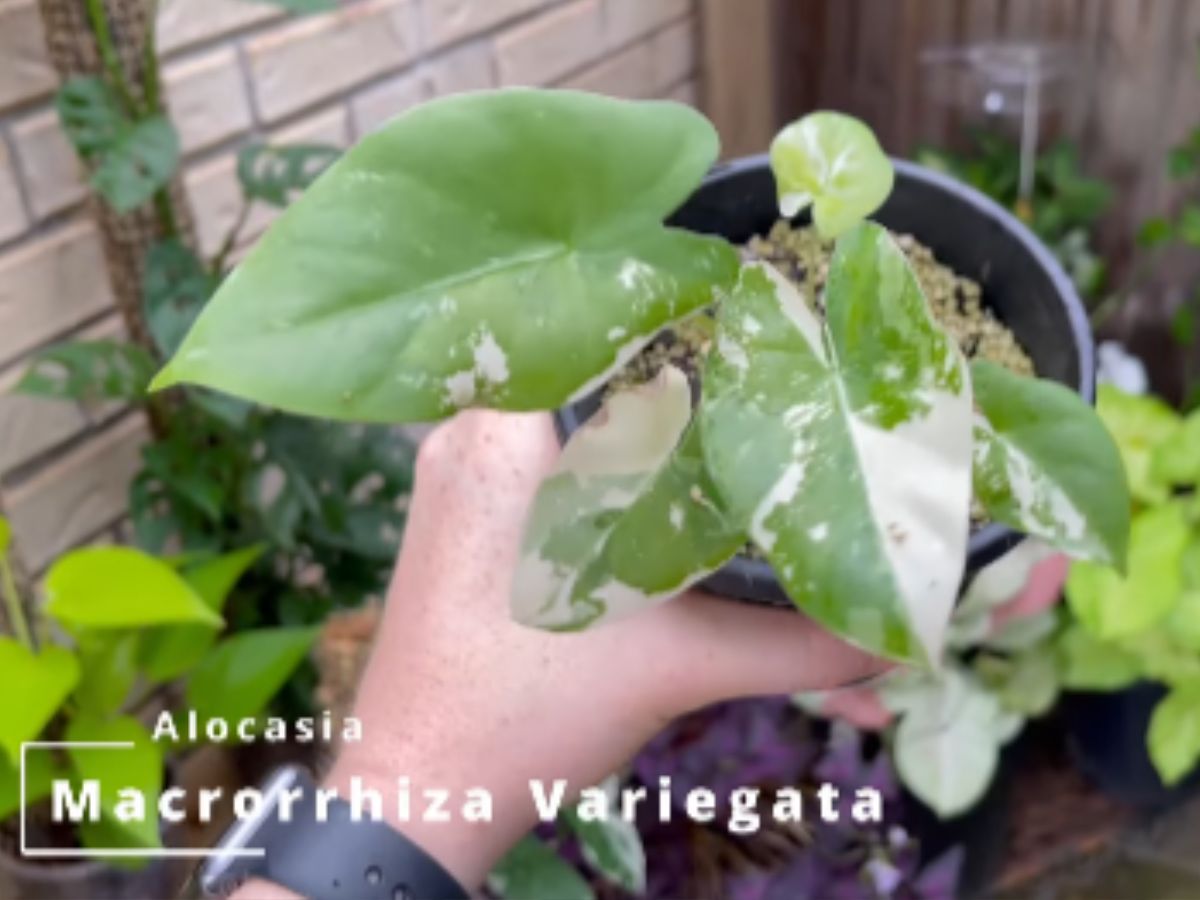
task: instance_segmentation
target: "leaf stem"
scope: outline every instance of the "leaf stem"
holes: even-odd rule
[[[102,61],[112,82],[112,87],[118,94],[128,115],[136,117],[140,110],[132,92],[114,45],[105,9],[102,0],[85,0],[87,13]]]
[[[0,594],[3,594],[7,613],[16,637],[31,651],[36,651],[36,646],[28,624],[20,592],[18,591],[10,562],[5,555],[0,554]]]
[[[228,259],[236,244],[237,239],[247,222],[251,208],[251,203],[244,199],[237,218],[229,230],[221,247],[211,262],[210,270],[212,275],[219,278],[223,275]]]

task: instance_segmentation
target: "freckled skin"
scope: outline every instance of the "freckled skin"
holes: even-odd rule
[[[387,802],[400,777],[410,777],[415,798],[423,786],[452,790],[458,798],[470,786],[491,791],[495,815],[491,823],[396,823],[469,887],[480,885],[493,864],[536,822],[528,781],[566,778],[577,791],[614,773],[668,721],[694,708],[727,698],[829,688],[882,671],[887,666],[835,639],[797,613],[748,607],[693,593],[625,620],[584,633],[554,634],[522,627],[509,618],[509,595],[524,520],[541,479],[550,472],[560,449],[548,416],[465,412],[433,433],[420,450],[406,536],[388,598],[387,610],[355,707],[363,723],[364,742],[345,747],[328,781],[344,790],[353,775],[377,786]],[[270,886],[252,885],[236,896],[287,897]]]

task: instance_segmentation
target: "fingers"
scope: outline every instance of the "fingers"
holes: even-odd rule
[[[671,664],[681,675],[672,685],[678,696],[671,699],[686,709],[736,697],[802,692],[840,687],[890,670],[894,664],[871,655],[840,640],[807,617],[793,610],[756,608],[732,601],[693,593],[662,608],[664,615],[673,620],[665,625],[673,631],[673,638],[662,642],[663,651],[671,654]]]

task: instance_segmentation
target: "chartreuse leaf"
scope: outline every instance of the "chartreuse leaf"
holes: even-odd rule
[[[117,847],[157,848],[161,846],[157,805],[163,782],[163,759],[161,749],[141,723],[129,716],[106,720],[80,717],[72,720],[67,728],[66,741],[79,743],[131,745],[106,747],[68,747],[67,752],[74,774],[72,787],[76,795],[88,781],[97,782],[103,828],[93,831],[85,827],[80,830],[84,843],[98,849]],[[122,792],[128,789],[140,792],[145,802],[145,818],[123,815]]]
[[[866,223],[840,241],[832,261],[825,299],[829,325],[824,329],[806,302],[780,274],[763,265],[747,266],[738,287],[720,308],[717,338],[705,375],[700,413],[708,468],[734,521],[749,523],[749,535],[766,555],[795,605],[842,637],[873,652],[899,660],[935,665],[940,658],[944,635],[963,572],[969,519],[972,414],[968,371],[953,342],[930,317],[923,294],[901,251],[882,228]]]
[[[662,222],[690,195],[718,154],[717,133],[703,115],[675,103],[623,101],[580,93],[516,89],[443,98],[393,120],[342,157],[278,220],[209,303],[176,356],[155,381],[158,389],[187,381],[299,413],[330,418],[394,422],[435,420],[474,405],[510,410],[549,409],[589,391],[643,347],[664,325],[712,302],[714,289],[736,279],[738,256],[725,241],[662,227]]]
[[[815,225],[824,238],[837,238],[878,209],[891,193],[894,181],[894,169],[870,128],[856,119],[839,113],[822,111],[811,114],[785,128],[772,143],[770,158],[777,183],[781,213],[789,219],[811,206]]]
[[[49,796],[56,773],[51,750],[38,748],[26,751],[24,774],[26,808],[30,807]],[[11,761],[4,754],[0,754],[0,824],[21,809],[21,770],[19,761]]]
[[[103,718],[117,711],[126,700],[137,676],[138,634],[129,632],[125,633],[106,631],[86,632],[79,636],[79,657],[83,674],[73,697],[80,710],[98,718]]]
[[[180,624],[159,627],[143,634],[138,653],[138,664],[144,676],[152,682],[161,683],[177,678],[192,670],[208,653],[217,640],[218,628],[207,625]],[[261,557],[265,549],[261,544],[186,567],[182,573],[185,580],[215,614],[222,613],[228,596],[237,582]]]
[[[1194,484],[1200,480],[1200,411],[1188,416],[1177,429],[1154,449],[1151,461],[1151,472],[1154,477],[1171,484]]]
[[[1127,473],[1130,490],[1137,500],[1147,503],[1162,503],[1170,496],[1170,485],[1156,470],[1154,460],[1159,448],[1176,434],[1181,425],[1180,416],[1156,397],[1128,395],[1109,385],[1099,385],[1097,410],[1115,440]]]
[[[1116,691],[1133,684],[1142,676],[1142,668],[1137,657],[1115,643],[1100,640],[1079,624],[1074,623],[1058,638],[1058,654],[1061,665],[1061,678],[1065,689],[1083,691]]]
[[[1158,703],[1152,715],[1147,739],[1151,758],[1157,771],[1165,784],[1172,785],[1182,781],[1200,760],[1200,684],[1184,688],[1176,688]]]
[[[731,526],[720,509],[704,467],[697,429],[684,434],[691,416],[691,392],[685,374],[668,365],[652,383],[612,396],[598,415],[573,434],[550,477],[541,485],[528,521],[512,595],[513,614],[518,621],[546,628],[573,629],[634,612],[680,591],[724,563],[745,543],[744,532]]]
[[[6,557],[9,552],[12,541],[12,531],[10,523],[4,516],[0,515],[0,557]]]
[[[1123,567],[1127,551],[1130,513],[1130,500],[1120,454],[1098,415],[1074,392],[1054,382],[1023,377],[989,362],[977,361],[972,366],[973,395],[980,412],[975,424],[974,493],[993,519],[1040,538],[1066,554]]]
[[[21,744],[36,739],[78,683],[80,668],[75,655],[64,648],[52,645],[46,646],[36,653],[11,638],[0,637],[0,685],[6,686],[0,693],[0,747],[14,764],[19,760]]]
[[[604,818],[584,817],[578,809],[564,812],[564,819],[578,840],[584,857],[588,864],[608,880],[635,895],[642,895],[646,889],[646,854],[639,832],[635,825],[620,816],[609,816]],[[606,783],[605,787],[611,798],[618,786],[615,776]]]
[[[1079,621],[1099,639],[1110,640],[1136,635],[1152,627],[1169,615],[1179,599],[1182,589],[1182,558],[1189,541],[1189,528],[1182,506],[1174,502],[1145,510],[1134,518],[1131,533],[1128,573],[1124,576],[1112,568],[1089,562],[1077,562],[1072,566],[1066,587],[1069,604]]]
[[[178,622],[202,623],[217,626],[224,624],[221,617],[212,611],[189,584],[167,564],[135,549],[124,547],[92,547],[72,552],[61,558],[51,567],[46,578],[47,612],[64,625],[98,629],[131,628]]]
[[[1000,748],[1010,735],[1009,720],[995,696],[972,676],[953,668],[948,668],[938,676],[929,676],[914,682],[903,702],[904,713],[896,732],[893,750],[899,775],[908,789],[944,819],[964,813],[980,800],[991,782],[998,763]]]
[[[488,888],[506,900],[594,900],[595,894],[581,875],[552,848],[533,837],[525,837],[496,866],[488,878]]]
[[[203,720],[218,718],[232,722],[259,715],[308,654],[318,631],[313,628],[276,628],[241,632],[220,642],[196,667],[186,687],[187,706]]]

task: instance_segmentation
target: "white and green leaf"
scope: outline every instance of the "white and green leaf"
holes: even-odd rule
[[[870,128],[856,119],[839,113],[823,111],[811,114],[785,128],[775,139],[771,148],[771,164],[776,178],[781,214],[789,219],[812,206],[814,223],[822,236],[829,239],[837,238],[878,209],[891,193],[894,182],[893,166]]]
[[[553,472],[539,488],[527,525],[512,595],[513,614],[518,621],[543,628],[575,629],[630,614],[678,593],[724,563],[744,545],[745,533],[729,524],[704,467],[698,428],[687,429],[691,414],[691,391],[685,374],[669,365],[650,383],[612,396],[597,415],[571,436]]]
[[[564,820],[577,839],[586,863],[606,879],[634,895],[645,893],[647,865],[645,850],[638,827],[621,816],[607,815],[601,818],[584,817],[577,809],[564,812]],[[611,798],[615,798],[620,787],[618,778],[612,777],[602,786]]]
[[[738,254],[723,240],[663,227],[663,221],[686,200],[718,155],[717,133],[703,115],[675,103],[624,101],[564,91],[506,90],[440,99],[394,119],[339,159],[277,221],[205,309],[178,353],[155,383],[160,388],[188,381],[286,410],[329,418],[394,422],[438,420],[468,406],[530,411],[554,408],[597,387],[643,348],[662,327],[712,302],[714,289],[735,280]]]
[[[707,464],[733,522],[748,522],[750,536],[767,557],[795,605],[844,638],[884,657],[936,665],[965,564],[969,517],[972,415],[969,373],[952,339],[931,319],[924,296],[903,254],[883,228],[865,223],[838,243],[825,298],[828,322],[824,329],[806,300],[778,273],[763,264],[747,267],[737,288],[721,306],[715,348],[709,359],[700,413]]]
[[[974,492],[992,519],[1044,540],[1054,548],[1075,557],[1123,566],[1128,544],[1130,502],[1123,465],[1116,446],[1097,414],[1074,392],[1054,382],[1023,377],[983,360],[972,364],[973,395],[980,411],[975,428]]]

